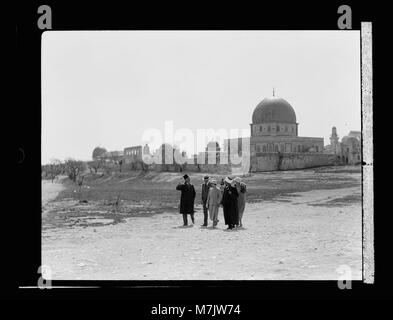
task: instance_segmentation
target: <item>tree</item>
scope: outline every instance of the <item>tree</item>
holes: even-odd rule
[[[77,160],[72,159],[68,159],[65,163],[66,171],[67,174],[70,179],[75,183],[76,183],[78,178],[82,172],[86,169],[86,165],[85,162]]]
[[[91,172],[94,170],[94,173],[97,173],[99,169],[103,167],[103,160],[95,160],[91,161],[87,163]]]
[[[104,174],[109,175],[114,171],[114,165],[111,161],[107,160],[105,162],[105,159],[102,163],[102,169],[104,173]]]
[[[52,159],[49,165],[44,166],[46,175],[47,177],[49,174],[49,178],[50,178],[52,183],[57,176],[62,173],[61,166],[62,164],[60,160],[56,159]]]

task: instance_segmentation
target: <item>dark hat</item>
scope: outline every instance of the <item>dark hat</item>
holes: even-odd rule
[[[182,177],[185,179],[189,178],[190,177],[186,174]]]
[[[209,176],[205,176],[204,179],[204,180],[209,179]]]

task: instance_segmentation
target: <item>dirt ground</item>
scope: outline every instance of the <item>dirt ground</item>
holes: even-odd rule
[[[66,177],[61,177],[57,179],[55,179],[53,183],[49,180],[42,180],[42,205],[44,206],[50,201],[56,198],[57,196],[60,192],[61,191],[65,189],[65,187],[62,182],[62,180]]]
[[[322,280],[339,279],[338,269],[343,265],[351,267],[352,279],[361,279],[362,246],[361,231],[361,186],[360,167],[331,167],[294,171],[260,173],[242,178],[248,187],[246,211],[243,218],[244,228],[228,232],[223,223],[222,209],[220,207],[218,229],[201,227],[203,215],[200,203],[200,185],[203,174],[193,174],[191,178],[197,189],[196,224],[182,228],[182,218],[178,212],[179,193],[175,189],[179,177],[179,173],[130,173],[108,177],[99,175],[90,177],[81,192],[66,179],[54,183],[43,181],[42,255],[42,264],[50,266],[53,279],[164,280],[268,280]],[[79,202],[87,199],[87,203]]]

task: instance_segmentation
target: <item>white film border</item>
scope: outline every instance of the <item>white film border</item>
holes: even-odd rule
[[[363,282],[372,284],[374,281],[374,214],[373,159],[373,80],[372,57],[372,22],[361,22],[361,72],[362,94],[362,182],[362,186],[363,204],[362,202],[363,218],[362,230],[363,238]]]

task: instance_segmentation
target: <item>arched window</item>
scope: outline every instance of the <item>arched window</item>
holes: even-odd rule
[[[262,126],[259,126],[259,131],[262,132]]]
[[[288,126],[285,126],[285,130],[287,133],[288,129]]]
[[[261,146],[257,145],[257,152],[260,152],[260,147]]]
[[[270,124],[268,127],[268,132],[272,131],[271,130]]]
[[[298,152],[301,152],[301,147],[302,146],[298,145]]]
[[[264,144],[263,148],[263,152],[266,152],[266,146]]]
[[[280,128],[277,124],[277,128],[276,131],[279,132],[280,130]]]
[[[278,150],[278,145],[275,145],[274,147],[274,151],[277,152],[278,152],[279,148]]]

